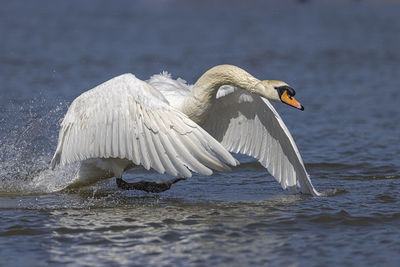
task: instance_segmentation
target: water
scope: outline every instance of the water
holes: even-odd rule
[[[400,3],[396,1],[279,1],[201,1],[153,1],[44,1],[38,2],[0,1],[0,265],[122,265],[291,265],[295,266],[358,265],[375,265],[396,266],[400,259],[400,112],[399,108],[400,40]],[[197,175],[161,194],[119,191],[112,180],[71,192],[60,191],[70,180],[76,170],[76,165],[51,172],[47,168],[56,145],[59,122],[71,101],[82,92],[118,74],[131,72],[143,79],[165,70],[192,83],[209,67],[223,62],[241,66],[260,79],[283,79],[296,89],[298,98],[305,107],[304,113],[283,105],[275,105],[294,136],[317,190],[335,192],[333,196],[320,198],[288,194],[253,160],[240,156],[244,163],[229,173],[217,173],[211,177]],[[160,179],[158,175],[140,170],[127,174],[127,179]]]

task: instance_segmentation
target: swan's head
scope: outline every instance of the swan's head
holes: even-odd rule
[[[284,82],[276,80],[264,80],[257,84],[255,91],[260,95],[272,101],[277,102],[282,102],[286,104],[301,110],[304,110],[304,107],[293,97],[296,93],[294,89]]]

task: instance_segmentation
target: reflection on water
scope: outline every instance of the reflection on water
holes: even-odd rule
[[[0,11],[0,160],[0,265],[118,265],[322,265],[395,265],[399,262],[400,184],[400,123],[398,77],[400,72],[399,3],[395,1],[217,1],[169,1],[126,1],[111,3],[107,1],[42,1],[41,5],[11,1],[3,2]],[[161,194],[119,191],[113,179],[73,191],[62,191],[75,174],[77,165],[60,168],[53,172],[48,167],[57,142],[58,125],[70,102],[83,91],[121,73],[131,72],[143,79],[165,70],[192,83],[210,66],[223,63],[236,64],[260,78],[285,80],[296,89],[298,98],[306,108],[304,112],[276,105],[297,143],[316,188],[331,197],[314,198],[302,195],[288,195],[257,162],[239,155],[242,164],[229,173],[216,173],[211,177],[196,175]],[[161,179],[160,175],[149,173],[138,167],[126,174],[126,180]]]

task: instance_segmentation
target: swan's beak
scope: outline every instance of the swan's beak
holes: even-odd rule
[[[284,103],[301,110],[304,110],[304,107],[292,96],[288,95],[287,90],[286,90],[282,93],[281,97],[281,101]]]

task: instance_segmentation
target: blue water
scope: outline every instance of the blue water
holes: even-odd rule
[[[367,265],[397,266],[400,259],[400,77],[400,1],[259,1],[74,1],[0,1],[0,266],[47,265],[222,265],[236,266],[251,265],[319,266],[340,265],[362,266]],[[211,177],[197,175],[160,194],[120,191],[112,180],[70,192],[60,191],[70,180],[76,170],[75,165],[53,172],[47,168],[56,146],[59,124],[70,102],[81,93],[119,74],[131,72],[143,79],[165,70],[192,83],[211,66],[225,63],[240,66],[258,78],[284,80],[297,90],[296,98],[306,107],[304,113],[281,104],[275,106],[294,136],[316,189],[336,193],[332,196],[320,198],[290,194],[282,189],[258,163],[246,157],[238,156],[244,163],[229,173],[217,173]],[[126,174],[128,179],[160,179],[159,175],[140,170]]]

